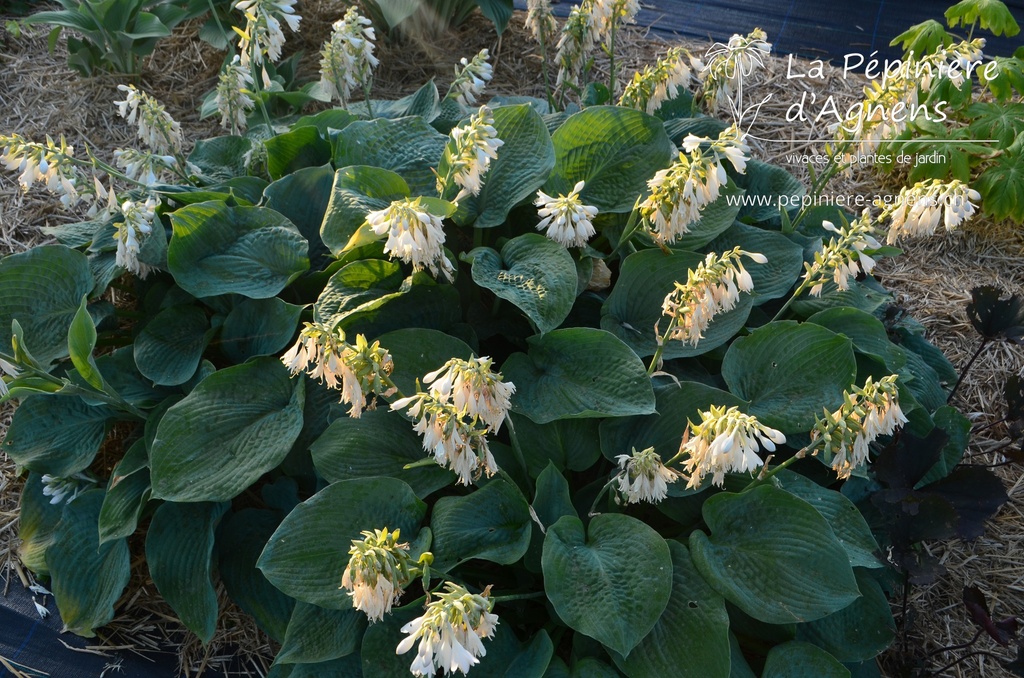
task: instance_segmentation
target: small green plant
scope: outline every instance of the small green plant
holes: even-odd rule
[[[68,65],[85,77],[103,71],[111,71],[124,74],[135,74],[139,72],[139,59],[152,53],[158,40],[171,34],[171,30],[181,22],[206,13],[211,7],[209,0],[60,0],[63,10],[38,12],[24,19],[25,24],[46,24],[54,26],[49,37],[51,49],[64,28],[72,29],[83,37],[68,37]]]
[[[943,107],[945,120],[916,117],[892,138],[902,143],[895,150],[915,154],[918,160],[908,174],[912,182],[933,179],[955,179],[969,184],[981,194],[983,211],[995,219],[1009,219],[1019,224],[1024,223],[1024,104],[1019,100],[1024,91],[1024,46],[1011,55],[981,57],[984,40],[974,36],[978,28],[1000,35],[1015,36],[1021,31],[1006,5],[998,0],[964,0],[945,12],[947,27],[932,19],[916,25],[891,41],[893,45],[902,44],[905,51],[904,61],[916,74],[923,65],[928,65],[927,75],[914,77],[912,86],[924,105]],[[958,36],[950,31],[960,26],[967,30],[967,36]]]

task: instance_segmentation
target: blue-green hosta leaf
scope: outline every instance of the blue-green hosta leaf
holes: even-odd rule
[[[855,574],[861,596],[847,607],[824,618],[797,626],[797,639],[813,643],[843,662],[858,662],[870,660],[889,647],[895,636],[896,628],[887,598],[878,582],[864,570],[856,569]]]
[[[453,483],[456,477],[450,472],[435,464],[406,469],[405,466],[426,458],[427,453],[423,450],[422,439],[413,429],[412,423],[400,414],[381,406],[375,410],[364,412],[360,418],[341,417],[332,422],[325,432],[311,446],[312,459],[317,471],[328,483],[370,477],[394,477],[407,483],[422,499],[437,490]]]
[[[514,353],[504,363],[501,370],[506,381],[516,384],[517,391],[512,400],[512,409],[541,424],[561,419],[648,414],[654,412],[654,394],[643,364],[633,351],[610,333],[590,328],[557,329],[543,336],[528,338],[529,354]],[[600,356],[599,362],[593,356]]]
[[[330,198],[335,173],[329,163],[322,166],[303,168],[272,183],[263,190],[266,200],[265,206],[278,212],[284,216],[296,226],[309,245],[307,254],[313,270],[319,270],[327,265],[329,250],[320,237],[320,230]]]
[[[3,450],[19,467],[59,477],[67,477],[88,468],[104,440],[107,426],[117,412],[107,405],[91,406],[76,396],[35,395],[25,399],[16,410],[3,442]]]
[[[170,215],[173,232],[168,248],[168,266],[178,285],[195,296],[204,297],[235,293],[254,298],[268,298],[276,295],[309,267],[308,244],[295,226],[280,214],[267,208],[251,207],[229,207],[222,202],[212,201],[182,208]]]
[[[663,315],[662,307],[665,297],[674,290],[676,281],[686,283],[689,270],[695,269],[705,258],[704,254],[674,249],[668,256],[659,249],[647,249],[629,255],[623,262],[618,280],[602,308],[601,327],[616,336],[641,357],[651,356],[656,352],[657,344],[654,328],[657,321],[663,334],[670,319]],[[685,341],[666,341],[663,357],[668,359],[701,355],[726,343],[742,329],[749,315],[753,300],[751,295],[741,293],[735,308],[715,316],[696,347]]]
[[[531,522],[528,504],[517,487],[497,477],[464,497],[443,497],[436,502],[431,520],[431,528],[434,538],[432,549],[435,559],[435,567],[444,571],[471,559],[480,559],[507,565],[515,562],[525,554],[530,542]]]
[[[339,588],[343,572],[348,563],[351,540],[360,539],[360,532],[378,529],[400,530],[404,538],[413,539],[426,513],[426,507],[407,484],[395,478],[378,477],[341,481],[328,486],[295,508],[285,519],[268,542],[257,565],[278,589],[300,600],[331,609],[346,609],[352,604],[346,589]]]
[[[784,490],[765,485],[740,494],[723,493],[712,496],[703,503],[703,515],[711,536],[699,530],[690,533],[689,546],[696,569],[712,587],[751,617],[770,624],[783,624],[820,619],[846,607],[860,595],[846,551],[836,538],[830,525],[814,507]]]
[[[597,421],[589,419],[565,419],[544,424],[537,424],[527,417],[517,414],[511,414],[516,432],[530,474],[535,477],[552,463],[559,470],[583,471],[591,467],[599,458],[600,452]]]
[[[463,200],[469,212],[476,215],[473,225],[478,228],[494,227],[504,223],[513,207],[532,196],[545,183],[555,163],[553,147],[550,136],[539,113],[526,103],[499,107],[493,110],[494,126],[497,138],[504,142],[483,177],[483,184],[479,194]],[[445,176],[449,166],[441,159],[437,169],[439,176]],[[448,147],[453,147],[455,142],[448,142]],[[450,198],[458,191],[452,191]]]
[[[26,348],[43,366],[68,355],[68,329],[79,308],[83,297],[91,293],[94,283],[86,255],[62,245],[49,245],[33,248],[25,252],[9,255],[0,260],[0,289],[4,290],[0,298],[0,330],[6,338],[1,344],[10,349],[9,332],[13,321],[18,319],[23,329]]]
[[[722,366],[722,375],[731,392],[750,403],[748,411],[766,425],[786,433],[807,433],[824,408],[832,410],[842,402],[843,391],[849,389],[856,379],[856,362],[851,341],[820,326],[808,323],[800,324],[793,321],[777,321],[768,324],[735,341],[726,353]]]
[[[209,338],[209,321],[201,308],[192,304],[178,304],[162,310],[146,324],[135,341],[134,348],[135,361],[140,373],[157,385],[177,386],[189,380],[198,367]]]
[[[410,196],[409,184],[398,173],[378,167],[361,165],[342,167],[335,174],[329,202],[320,229],[320,238],[336,257],[348,248],[365,222],[369,212],[387,208],[392,202]]]
[[[602,212],[626,213],[633,209],[637,197],[647,190],[647,182],[659,170],[668,166],[672,160],[674,148],[665,131],[663,121],[639,111],[612,106],[592,106],[568,118],[552,135],[555,152],[555,166],[552,174],[544,186],[545,193],[554,196],[567,195],[579,180],[587,182],[580,195],[582,203],[596,207]]]
[[[560,619],[573,629],[600,642],[626,658],[655,625],[668,605],[672,588],[672,559],[668,545],[654,530],[639,520],[623,514],[600,514],[591,521],[587,530],[578,518],[566,515],[548,529],[542,555],[545,592]]]
[[[421,328],[405,328],[383,334],[378,337],[382,347],[388,349],[394,362],[394,370],[390,376],[402,393],[416,393],[416,380],[422,382],[425,375],[441,367],[452,358],[470,359],[475,353],[462,339],[437,330]]]
[[[810,317],[807,322],[822,326],[840,335],[848,337],[853,343],[854,349],[858,352],[880,360],[891,373],[897,373],[907,362],[906,351],[890,341],[885,327],[875,316],[857,309],[840,307],[822,311]]]
[[[627,659],[612,655],[617,666],[631,678],[662,678],[666,676],[677,676],[681,678],[705,678],[713,676],[728,676],[730,667],[729,618],[723,597],[715,592],[697,571],[685,546],[675,541],[668,541],[672,564],[672,588],[668,604],[652,630],[641,641]],[[698,637],[700,642],[680,642]]]
[[[240,363],[254,356],[273,355],[283,350],[293,339],[302,311],[302,306],[287,303],[276,297],[268,299],[243,299],[228,314],[221,329],[220,346],[222,352],[234,361]]]
[[[767,259],[766,264],[758,264],[745,257],[743,263],[750,274],[754,285],[752,295],[755,307],[767,301],[786,296],[803,270],[803,255],[802,248],[791,240],[778,232],[750,226],[737,221],[727,230],[707,245],[707,251],[722,252],[738,246],[745,251],[763,254]]]
[[[329,661],[350,655],[358,650],[364,632],[367,626],[367,619],[364,613],[353,608],[341,610],[328,609],[298,601],[292,614],[282,646],[274,662],[280,664],[313,664]]]
[[[100,546],[98,539],[98,521],[104,494],[102,490],[90,490],[64,506],[62,518],[53,535],[53,542],[47,550],[47,559],[52,579],[51,588],[66,629],[84,637],[93,637],[95,629],[108,623],[114,616],[114,606],[129,581],[129,549],[125,539],[115,540]]]
[[[806,194],[806,189],[798,179],[780,167],[754,159],[747,162],[745,174],[734,176],[736,183],[746,191],[744,203],[739,215],[739,219],[753,223],[772,222],[779,218],[780,209],[792,210],[800,206],[802,197]]]
[[[273,136],[265,142],[267,153],[267,169],[272,179],[276,180],[306,168],[323,166],[331,161],[331,144],[315,126],[303,126]]]
[[[810,643],[799,641],[790,641],[774,647],[769,651],[761,678],[850,678],[851,672],[835,658],[824,650]]]
[[[541,235],[528,233],[508,241],[499,253],[489,248],[477,248],[471,251],[473,281],[490,290],[496,295],[511,302],[527,316],[542,334],[557,328],[569,314],[576,297],[577,278],[574,260],[563,246]]]
[[[153,493],[156,498],[185,502],[230,500],[252,485],[258,478],[282,462],[301,430],[303,421],[304,381],[291,379],[286,369],[277,358],[265,357],[218,371],[202,380],[189,395],[169,409],[158,426],[151,451]]]
[[[381,119],[353,122],[335,136],[334,165],[339,168],[351,166],[372,166],[395,172],[407,182],[413,195],[436,195],[435,178],[432,169],[437,167],[448,139],[431,127],[421,117],[406,117],[393,120]]]
[[[138,439],[128,450],[122,459],[111,472],[99,517],[99,537],[101,545],[111,540],[128,537],[134,534],[143,511],[151,495],[151,487],[146,440]]]
[[[18,538],[20,542],[17,553],[22,563],[38,576],[49,577],[49,569],[46,560],[47,549],[53,540],[55,530],[61,519],[63,504],[51,504],[51,497],[43,494],[43,485],[40,474],[33,472],[29,474],[21,493],[18,526]]]
[[[230,598],[255,619],[259,627],[277,642],[283,642],[296,601],[273,586],[256,566],[257,561],[268,540],[280,523],[280,516],[269,510],[246,508],[228,517],[218,531],[217,542],[220,575]]]
[[[206,502],[187,504],[166,501],[156,510],[147,533],[146,544],[146,558],[154,584],[185,626],[195,633],[204,643],[208,643],[214,634],[218,615],[217,595],[211,578],[213,565],[212,559],[216,526],[229,507],[228,503],[212,503]]]
[[[841,493],[828,489],[797,473],[784,471],[778,475],[782,488],[810,504],[827,520],[835,535],[846,551],[851,567],[878,568],[885,566],[878,556],[881,551],[864,517],[853,503]]]

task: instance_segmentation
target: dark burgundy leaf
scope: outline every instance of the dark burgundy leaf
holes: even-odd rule
[[[985,521],[992,517],[1008,499],[1003,483],[997,476],[988,469],[975,467],[958,467],[947,477],[925,487],[920,491],[945,499],[953,506],[959,517],[956,531],[959,538],[969,541],[975,539],[983,534]]]
[[[980,627],[994,640],[1002,646],[1007,646],[1016,637],[1017,629],[1017,621],[1014,616],[997,622],[991,618],[987,600],[982,591],[975,586],[964,587],[963,596],[963,602],[972,621]]]
[[[986,339],[1004,339],[1020,344],[1024,333],[1024,302],[1014,294],[1003,300],[1004,290],[993,286],[982,286],[972,289],[972,300],[967,306],[967,315],[975,329]]]
[[[872,467],[878,482],[891,488],[901,488],[912,489],[937,462],[948,440],[948,435],[937,426],[924,438],[920,438],[905,431],[880,453]]]
[[[1004,398],[1006,402],[1006,414],[1007,426],[1012,440],[1020,440],[1024,435],[1024,382],[1016,374],[1008,376],[1004,389]]]

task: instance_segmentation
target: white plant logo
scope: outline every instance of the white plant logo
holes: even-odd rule
[[[744,83],[759,69],[765,69],[765,58],[770,54],[772,45],[768,43],[764,31],[758,28],[746,36],[733,35],[727,43],[716,42],[706,52],[703,64],[699,71],[699,76],[703,84],[703,95],[708,108],[713,112],[728,111],[737,127],[743,129],[745,117],[751,116],[747,129],[755,122],[761,106],[772,98],[771,93],[758,103],[744,106]]]

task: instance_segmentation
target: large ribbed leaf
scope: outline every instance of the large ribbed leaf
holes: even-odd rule
[[[157,385],[175,386],[185,383],[195,374],[208,340],[209,321],[202,309],[192,304],[178,304],[162,310],[148,322],[134,342],[135,361],[140,373]]]
[[[252,485],[260,476],[278,465],[287,455],[303,425],[304,381],[290,378],[287,370],[277,358],[265,357],[216,372],[205,379],[185,398],[170,408],[159,423],[151,451],[153,497],[186,502],[230,500]]]
[[[648,414],[654,412],[654,396],[650,380],[642,363],[635,353],[609,332],[588,328],[568,328],[529,338],[529,354],[513,353],[503,365],[502,370],[505,380],[515,383],[517,392],[512,401],[513,410],[540,424],[567,418],[586,418]]]
[[[129,549],[125,539],[114,540],[99,546],[98,521],[104,493],[100,490],[91,490],[65,505],[61,521],[54,532],[53,541],[46,553],[52,579],[51,587],[66,629],[86,637],[94,637],[94,629],[108,623],[114,616],[114,606],[129,581]]]
[[[25,399],[15,412],[3,444],[3,450],[20,467],[60,477],[66,477],[83,470],[89,466],[103,442],[107,425],[117,412],[106,405],[90,406],[77,396],[35,395]]]
[[[703,516],[711,536],[699,530],[690,533],[689,545],[694,564],[705,580],[729,601],[754,618],[770,624],[782,624],[817,620],[846,607],[860,595],[846,551],[827,522],[813,506],[783,490],[765,485],[740,494],[726,493],[714,495],[703,503]]]
[[[469,253],[472,258],[472,277],[475,282],[514,304],[531,320],[542,334],[558,327],[568,315],[576,298],[577,277],[574,259],[563,246],[541,235],[528,233],[508,241],[502,248],[500,253],[490,248],[476,248]]]
[[[198,298],[233,293],[242,294],[251,298],[266,298],[274,296],[309,267],[308,243],[295,226],[282,215],[268,208],[254,207],[229,207],[220,201],[210,201],[182,208],[171,214],[173,232],[168,248],[168,267],[178,285]]]
[[[560,619],[573,629],[598,641],[626,658],[655,625],[668,605],[672,588],[672,558],[667,544],[654,530],[641,521],[623,514],[600,514],[591,521],[586,532],[582,522],[574,516],[564,516],[548,529],[544,543],[542,561],[545,592]]]
[[[212,580],[214,538],[217,525],[228,508],[228,504],[203,502],[188,504],[165,502],[156,511],[150,524],[146,540],[146,557],[150,573],[159,592],[177,614],[182,623],[207,644],[215,631],[218,612],[217,596]]]
[[[555,152],[555,166],[552,175],[543,187],[549,195],[567,195],[579,180],[587,182],[579,197],[584,204],[596,206],[601,212],[631,212],[638,196],[647,190],[647,182],[659,170],[669,166],[674,149],[661,120],[636,110],[611,106],[592,106],[570,117],[552,135]]]
[[[426,511],[426,507],[407,484],[395,478],[368,478],[338,482],[328,486],[295,508],[285,519],[268,542],[259,560],[258,566],[269,580],[280,590],[300,600],[331,609],[345,609],[351,606],[350,598],[341,585],[342,574],[348,564],[351,541],[359,538],[362,531],[387,528],[391,530],[399,529],[404,539],[413,539]]]
[[[339,168],[357,165],[367,165],[390,170],[400,175],[408,184],[413,195],[434,195],[436,179],[432,171],[439,163],[447,139],[431,127],[421,117],[406,117],[393,120],[381,119],[353,122],[335,136],[334,165]]]
[[[435,504],[430,526],[434,537],[433,550],[436,566],[442,570],[447,570],[470,559],[480,559],[507,565],[513,563],[524,555],[529,545],[531,530],[531,522],[528,503],[516,487],[503,479],[495,479],[464,497],[443,497]]]
[[[663,315],[662,306],[666,295],[673,291],[675,281],[686,282],[689,270],[694,269],[705,259],[705,255],[681,250],[673,250],[670,256],[658,249],[648,249],[629,255],[623,262],[618,280],[602,308],[601,327],[615,335],[641,356],[652,356],[658,348],[653,326],[658,322],[661,334],[666,331],[670,319]],[[752,296],[741,293],[735,308],[714,317],[698,344],[694,346],[685,341],[674,340],[666,342],[663,357],[667,359],[700,355],[720,346],[732,338],[744,325],[749,315],[752,304]]]
[[[77,312],[83,298],[92,291],[94,283],[86,255],[61,245],[50,245],[35,248],[0,259],[0,330],[3,345],[9,353],[12,320],[18,320],[24,331],[25,343],[29,351],[40,363],[47,364],[68,355],[67,338],[69,325]]]

